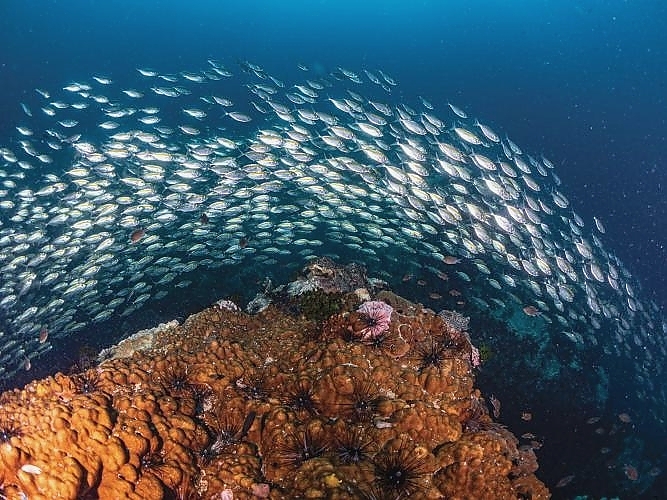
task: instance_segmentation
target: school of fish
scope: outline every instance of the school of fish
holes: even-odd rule
[[[597,217],[588,224],[571,209],[552,162],[542,155],[530,155],[509,139],[452,104],[437,106],[417,95],[409,104],[397,102],[397,82],[383,71],[338,69],[323,75],[298,65],[299,81],[284,82],[249,61],[238,66],[211,60],[200,70],[164,73],[146,67],[130,71],[121,83],[104,74],[72,82],[59,89],[39,89],[22,104],[22,120],[0,149],[0,378],[10,377],[64,337],[106,320],[128,316],[155,301],[185,293],[198,274],[250,265],[270,270],[317,255],[354,255],[370,269],[389,277],[392,270],[414,269],[437,276],[449,271],[477,292],[467,299],[480,310],[519,310],[546,322],[551,344],[570,342],[580,353],[594,347],[610,359],[621,359],[635,367],[631,384],[664,403],[665,389],[657,384],[666,352],[665,325],[655,304],[642,299],[639,287],[624,264],[603,244],[604,226]]]

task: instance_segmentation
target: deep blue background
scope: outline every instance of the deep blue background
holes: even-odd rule
[[[127,1],[89,1],[4,0],[0,5],[0,143],[6,145],[22,118],[18,102],[32,98],[35,86],[54,90],[73,80],[89,80],[93,73],[122,79],[140,65],[166,72],[203,69],[209,56],[223,61],[234,69],[237,59],[253,60],[280,78],[290,78],[298,61],[326,73],[339,65],[355,70],[381,68],[397,79],[407,100],[422,94],[444,113],[445,102],[452,102],[504,133],[529,152],[542,152],[555,163],[573,207],[590,223],[595,214],[607,225],[606,242],[644,283],[645,292],[663,306],[667,305],[667,272],[664,268],[667,227],[667,202],[662,192],[667,178],[666,166],[667,4],[661,0],[636,2],[594,0],[574,2],[555,0],[393,2],[389,1],[258,1],[231,2]]]
[[[17,135],[14,127],[26,120],[18,103],[35,101],[35,87],[54,91],[72,81],[89,81],[95,73],[123,81],[139,67],[150,67],[166,73],[206,68],[206,58],[216,58],[238,72],[237,60],[252,60],[280,79],[305,78],[295,65],[301,62],[324,74],[339,66],[356,71],[381,68],[400,82],[396,91],[416,105],[419,94],[435,104],[437,116],[448,117],[447,102],[454,103],[519,144],[527,153],[543,153],[555,163],[573,207],[590,225],[595,214],[607,225],[606,249],[615,251],[644,285],[645,294],[667,307],[667,270],[665,266],[667,235],[667,201],[662,191],[667,179],[665,160],[667,129],[667,1],[540,0],[391,1],[345,0],[313,1],[235,1],[190,1],[124,0],[89,1],[1,0],[0,5],[0,147],[12,144]]]

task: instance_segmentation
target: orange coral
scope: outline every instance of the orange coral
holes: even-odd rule
[[[284,314],[271,307],[255,317],[214,307],[191,317],[181,326],[174,325],[133,338],[134,348],[123,347],[107,354],[114,357],[78,376],[56,375],[1,396],[0,425],[15,431],[0,443],[0,493],[8,498],[95,498],[112,499],[219,498],[222,492],[235,498],[342,498],[410,496],[414,498],[549,498],[548,489],[532,474],[537,466],[532,450],[519,449],[513,435],[492,421],[478,404],[479,392],[474,392],[469,343],[465,336],[447,326],[442,319],[394,295],[384,293],[395,308],[387,334],[364,343],[354,334],[364,327],[357,312],[346,310],[318,324]],[[477,426],[465,424],[474,418]]]

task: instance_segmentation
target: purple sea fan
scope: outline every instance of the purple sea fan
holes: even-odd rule
[[[393,309],[389,304],[381,301],[366,301],[356,310],[365,316],[367,326],[360,332],[362,340],[370,340],[378,338],[388,331]]]

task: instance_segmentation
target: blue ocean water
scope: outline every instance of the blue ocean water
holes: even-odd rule
[[[258,62],[267,72],[288,80],[298,75],[297,63],[303,63],[324,75],[339,66],[354,68],[382,68],[400,82],[398,100],[420,95],[442,107],[449,101],[507,134],[518,144],[542,152],[557,164],[557,171],[573,207],[590,226],[596,215],[606,226],[606,241],[643,285],[643,293],[664,308],[667,303],[667,271],[664,267],[667,226],[667,202],[662,194],[667,175],[662,163],[667,135],[665,92],[667,81],[665,24],[667,8],[663,2],[591,1],[587,2],[527,1],[418,2],[256,1],[234,3],[204,1],[188,4],[174,1],[116,2],[6,1],[0,5],[0,137],[15,137],[14,127],[24,119],[19,103],[33,98],[35,88],[59,88],[72,81],[87,80],[93,73],[121,78],[137,67],[149,67],[168,72],[200,68],[208,58]],[[570,459],[560,465],[548,442],[544,448],[543,476],[553,483],[577,467]],[[600,446],[593,437],[586,435],[584,448]],[[591,490],[610,494],[592,478]],[[557,417],[551,416],[549,424],[556,426]]]

